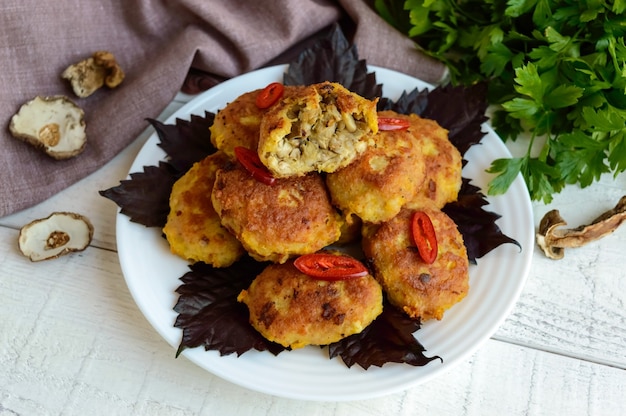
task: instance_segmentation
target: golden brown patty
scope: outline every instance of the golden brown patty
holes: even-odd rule
[[[360,218],[353,215],[347,217],[343,217],[342,225],[341,230],[341,235],[339,239],[334,243],[337,245],[347,245],[353,243],[360,242],[361,236],[361,232],[362,222]]]
[[[171,252],[191,262],[203,261],[216,267],[225,267],[230,265],[246,252],[235,237],[226,228],[222,227],[220,219],[212,206],[211,195],[215,178],[215,172],[227,162],[227,158],[222,152],[218,152],[196,163],[189,171],[174,184],[170,196],[170,211],[163,231],[170,246]]]
[[[279,265],[270,265],[256,278],[248,289],[241,292],[237,299],[248,306],[251,325],[267,339],[287,347],[299,348],[309,345],[325,345],[362,331],[366,327],[382,312],[382,289],[374,278],[369,275],[362,277],[330,282],[313,278],[299,272],[291,262]]]
[[[331,204],[325,185],[319,174],[310,174],[303,177],[279,179],[274,185],[269,186],[256,181],[238,164],[234,164],[229,168],[218,172],[212,195],[213,205],[221,219],[223,225],[233,232],[252,256],[261,261],[285,262],[290,256],[315,252],[339,239],[342,220],[339,214]]]
[[[333,173],[327,175],[327,182],[333,203],[339,207],[346,215],[354,214],[366,222],[379,223],[393,218],[407,202],[413,200],[424,181],[426,168],[420,149],[413,137],[422,126],[422,122],[418,117],[402,115],[389,111],[379,112],[379,117],[393,117],[409,120],[411,124],[408,130],[380,131],[374,135],[374,145],[370,147],[351,164]]]
[[[434,120],[424,119],[412,114],[411,118],[415,120],[414,134],[422,153],[426,166],[426,178],[420,190],[414,199],[407,204],[408,208],[417,209],[423,206],[430,206],[432,200],[438,208],[442,208],[445,204],[456,200],[462,183],[462,158],[458,150],[448,139],[448,131],[440,126]]]
[[[393,219],[379,226],[370,225],[364,229],[363,247],[366,257],[373,267],[375,277],[382,285],[390,302],[403,310],[410,316],[425,321],[432,318],[441,319],[445,311],[465,297],[469,287],[469,265],[465,246],[461,235],[458,231],[455,223],[444,213],[436,208],[426,208],[422,210],[429,215],[435,229],[439,248],[436,260],[431,264],[424,263],[419,256],[410,234],[410,225],[413,211],[404,209]]]
[[[283,99],[272,107],[264,114],[261,123],[258,150],[261,161],[278,177],[286,177],[305,174],[309,172],[332,172],[347,165],[368,147],[368,133],[377,131],[376,100],[369,100],[349,91],[338,83],[325,82],[304,87],[298,94]]]
[[[211,141],[216,148],[221,150],[233,159],[235,158],[234,151],[235,147],[240,146],[256,150],[258,145],[260,126],[263,115],[269,109],[259,109],[256,104],[256,98],[263,89],[258,89],[241,95],[221,109],[217,113],[213,124],[210,128],[211,134]],[[298,93],[303,87],[289,86],[284,86],[283,98],[289,97]]]

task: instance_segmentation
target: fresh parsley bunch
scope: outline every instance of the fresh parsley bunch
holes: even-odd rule
[[[567,184],[590,185],[604,173],[611,172],[616,175],[626,170],[626,46],[623,38],[626,28],[626,0],[374,0],[376,11],[391,24],[412,38],[421,49],[446,63],[450,69],[451,83],[468,85],[488,80],[489,101],[496,109],[492,117],[492,125],[504,141],[521,137],[529,137],[527,150],[523,156],[494,160],[488,171],[497,175],[490,182],[488,193],[495,194],[504,193],[521,171],[533,199],[547,202]]]

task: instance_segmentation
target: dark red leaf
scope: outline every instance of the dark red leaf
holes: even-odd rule
[[[158,145],[168,154],[168,162],[174,166],[179,172],[185,172],[190,169],[193,164],[203,159],[216,151],[210,140],[210,132],[209,128],[214,122],[215,114],[209,112],[205,112],[205,116],[191,115],[189,121],[180,119],[176,119],[175,124],[165,124],[157,120],[152,119],[148,119],[158,135],[160,141]]]
[[[440,357],[426,357],[423,353],[426,349],[412,336],[420,327],[420,321],[411,319],[401,311],[385,302],[383,312],[376,320],[360,333],[345,338],[338,342],[329,345],[329,353],[331,358],[339,356],[347,366],[352,367],[355,363],[367,370],[372,365],[380,367],[389,362],[404,363],[416,366],[423,366],[436,359],[443,361]]]
[[[198,263],[190,266],[191,271],[185,274],[181,279],[184,283],[175,291],[180,295],[174,310],[179,314],[174,326],[183,329],[183,335],[176,356],[186,349],[201,346],[208,350],[217,350],[222,355],[237,354],[238,356],[252,349],[263,351],[267,350],[276,355],[286,348],[268,341],[249,324],[247,307],[236,300],[240,291],[248,287],[252,281],[266,265],[246,257],[228,268],[214,268],[203,263]]]
[[[428,94],[428,101],[424,110],[420,115],[426,118],[433,119],[449,131],[449,140],[455,145],[463,156],[472,145],[479,143],[486,133],[482,131],[482,125],[488,118],[484,115],[488,104],[486,96],[487,88],[485,82],[468,87],[453,86],[449,85],[436,88]]]
[[[488,204],[484,196],[476,186],[470,184],[470,180],[464,179],[457,201],[448,204],[442,209],[457,225],[459,231],[463,236],[464,242],[466,246],[469,260],[472,264],[476,264],[478,258],[482,257],[497,247],[503,244],[509,243],[517,245],[521,250],[522,248],[519,242],[505,235],[495,223],[502,216],[486,210],[482,207]]]
[[[146,166],[143,173],[130,173],[130,179],[121,181],[120,185],[99,192],[99,194],[113,201],[121,208],[120,212],[129,217],[131,221],[142,224],[148,227],[164,227],[169,211],[169,199],[172,186],[181,174],[170,164],[165,162],[159,162],[158,166]]]
[[[348,42],[339,25],[335,24],[330,36],[319,40],[316,44],[302,52],[289,66],[284,78],[284,85],[308,85],[327,81],[339,83],[351,91],[369,99],[382,96],[382,85],[377,84],[375,73],[369,73],[365,60],[359,60],[356,45],[352,45]]]
[[[386,97],[381,97],[378,103],[378,111],[391,110],[403,114],[408,114],[413,113],[419,115],[423,113],[428,103],[428,99],[429,91],[426,89],[419,90],[414,88],[411,92],[404,91],[396,102]]]

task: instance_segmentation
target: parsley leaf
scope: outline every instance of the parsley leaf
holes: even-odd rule
[[[489,171],[496,174],[489,188],[491,193],[504,193],[518,172],[524,177],[532,199],[547,202],[567,184],[590,185],[607,171],[616,175],[626,171],[626,140],[623,132],[626,127],[626,37],[626,0],[577,2],[569,0],[466,0],[462,2],[422,0],[376,0],[374,6],[389,23],[404,22],[404,26],[394,25],[414,40],[417,48],[449,65],[452,85],[468,85],[487,80],[489,103],[495,107],[493,126],[504,140],[530,137],[525,156],[494,162]],[[538,158],[529,156],[534,140],[542,135],[547,142]]]
[[[129,217],[131,221],[150,227],[162,227],[166,222],[169,211],[169,199],[172,186],[181,175],[171,164],[162,161],[156,166],[145,166],[143,172],[130,173],[130,179],[122,180],[119,185],[108,189],[99,191],[100,195],[113,201],[121,208],[120,212]]]
[[[510,186],[522,170],[522,166],[526,160],[525,158],[512,158],[508,159],[495,159],[487,171],[489,173],[499,174],[489,183],[488,190],[488,194],[503,194]]]

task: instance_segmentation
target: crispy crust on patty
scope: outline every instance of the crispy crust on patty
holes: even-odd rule
[[[262,90],[262,88],[242,94],[217,112],[214,122],[210,127],[211,135],[211,141],[214,146],[228,155],[231,159],[235,159],[234,150],[235,147],[240,146],[256,150],[258,145],[261,122],[263,115],[270,109],[259,109],[256,104],[256,98]],[[300,86],[284,86],[283,99],[299,94],[304,87]]]
[[[294,255],[313,253],[334,242],[340,237],[342,222],[342,218],[332,205],[323,181],[319,174],[313,173],[302,177],[279,179],[273,186],[265,185],[256,180],[238,164],[232,164],[229,168],[218,171],[212,194],[213,205],[221,219],[223,225],[234,233],[252,257],[260,261],[270,261],[282,263]]]
[[[312,278],[298,271],[291,261],[285,264],[268,266],[253,282],[248,289],[240,293],[238,300],[246,304],[250,313],[250,324],[267,339],[293,349],[311,345],[326,345],[363,330],[382,312],[382,291],[380,286],[372,276],[368,275],[363,277],[331,282]]]
[[[377,131],[376,100],[368,100],[350,91],[336,83],[325,82],[304,87],[298,94],[284,98],[274,105],[264,114],[261,123],[258,150],[261,161],[277,177],[299,176],[311,172],[332,172],[349,164],[368,147],[368,133]]]
[[[442,208],[446,203],[456,201],[458,197],[458,193],[462,184],[462,158],[460,152],[448,139],[448,131],[440,126],[436,121],[422,118],[416,115],[409,116],[419,122],[419,128],[415,128],[414,136],[418,146],[421,150],[426,166],[426,178],[420,190],[412,201],[407,204],[408,208],[417,209],[423,206],[431,206],[433,201],[436,207]]]
[[[170,246],[171,252],[193,263],[201,261],[216,267],[227,267],[241,257],[245,252],[238,240],[225,228],[221,226],[221,221],[213,207],[211,197],[216,171],[226,164],[228,159],[223,153],[218,152],[194,164],[190,170],[174,184],[170,196],[170,210],[163,231]]]
[[[333,202],[349,217],[354,214],[366,222],[380,223],[393,218],[407,202],[413,200],[424,181],[426,168],[421,151],[413,137],[422,124],[419,118],[403,115],[390,111],[379,112],[380,117],[391,117],[409,120],[411,124],[408,130],[380,131],[373,136],[374,145],[369,147],[364,153],[348,166],[328,175],[326,179]]]
[[[427,264],[422,261],[412,240],[410,233],[410,225],[413,211],[404,209],[393,219],[379,226],[371,225],[364,227],[363,248],[366,257],[373,268],[375,277],[382,285],[390,302],[403,310],[410,316],[425,321],[431,319],[441,319],[445,311],[465,297],[469,288],[469,264],[463,239],[452,219],[436,207],[422,209],[429,215],[435,229],[439,248],[435,263]]]

